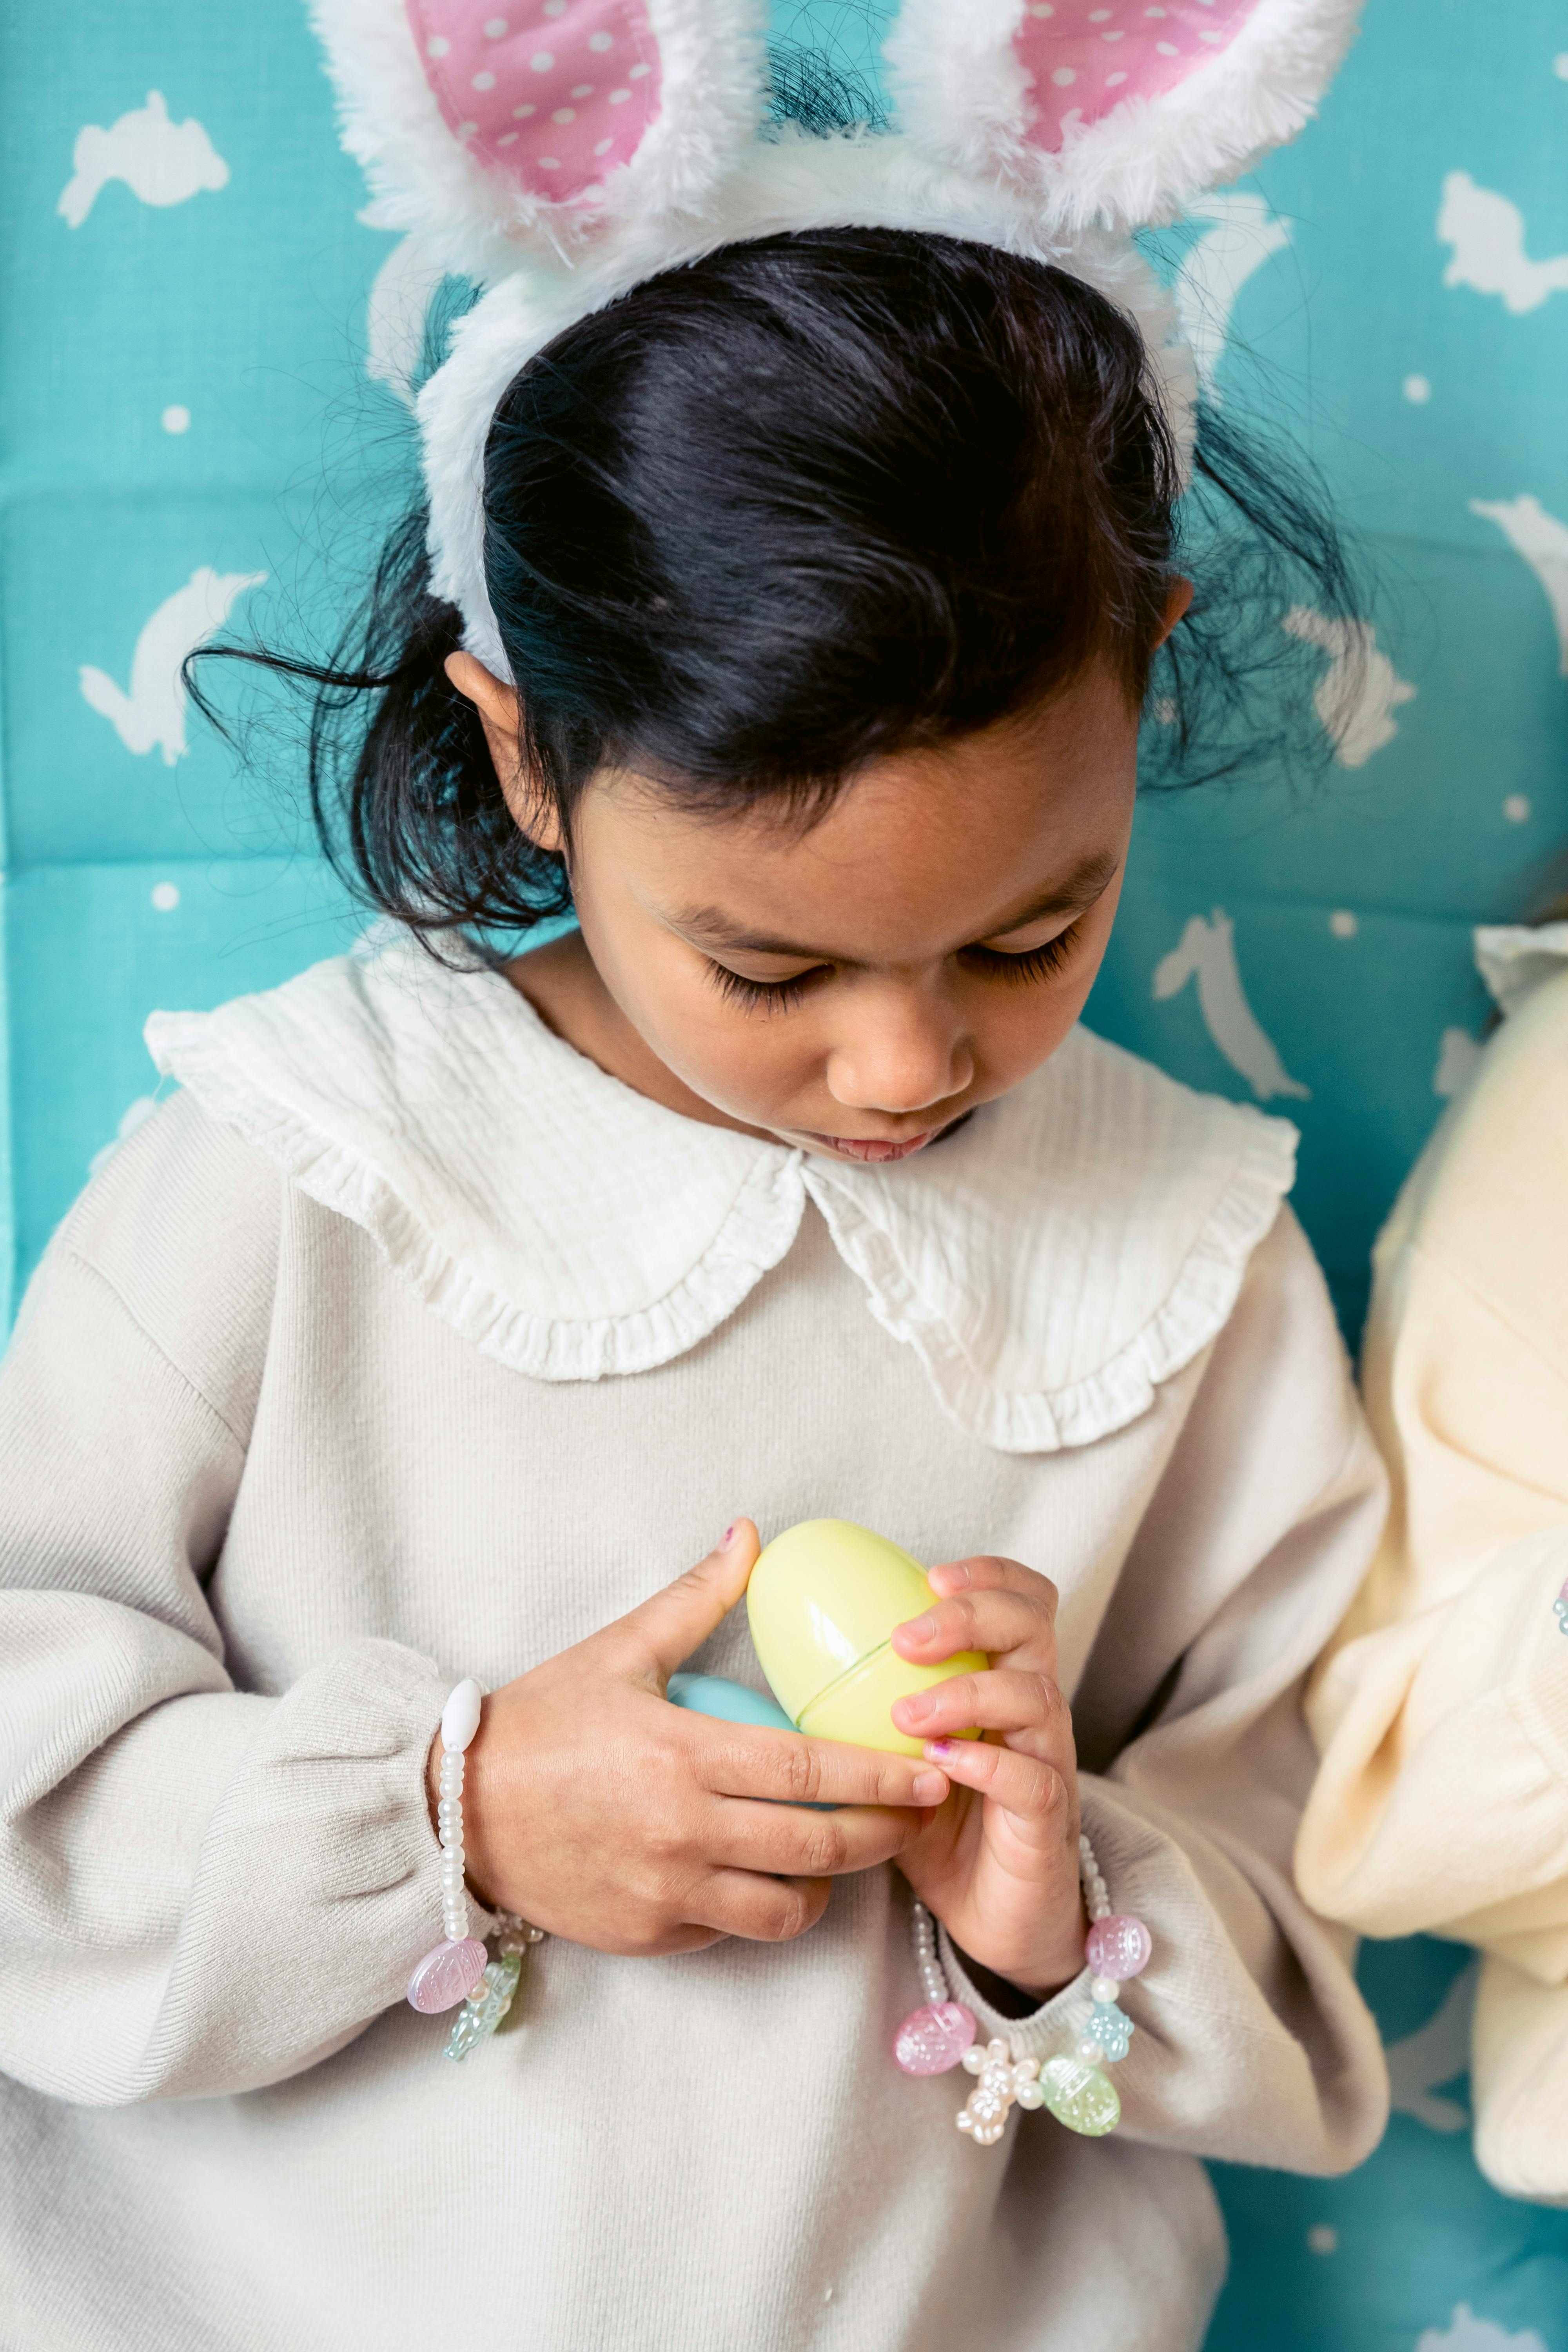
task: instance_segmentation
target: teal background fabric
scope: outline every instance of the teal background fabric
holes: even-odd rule
[[[335,144],[328,90],[298,0],[220,9],[195,0],[82,0],[71,10],[11,9],[4,18],[5,300],[0,318],[4,872],[0,916],[0,1285],[10,1298],[94,1162],[146,1112],[155,1082],[140,1031],[153,1007],[205,1005],[278,981],[351,938],[358,925],[317,860],[302,812],[298,722],[264,698],[253,708],[243,771],[173,691],[174,658],[220,618],[309,643],[352,595],[375,531],[414,481],[400,376],[418,339],[421,293],[393,239],[361,224],[363,186]],[[1375,559],[1373,683],[1353,712],[1333,709],[1341,752],[1323,784],[1302,795],[1278,780],[1144,805],[1132,880],[1089,1020],[1195,1085],[1269,1103],[1303,1129],[1300,1205],[1353,1333],[1373,1233],[1486,1024],[1468,927],[1528,910],[1568,837],[1568,456],[1561,389],[1568,378],[1568,12],[1559,0],[1369,0],[1364,31],[1317,125],[1250,181],[1162,240],[1225,402],[1280,415],[1313,450]],[[1365,1950],[1361,1971],[1391,2051],[1397,2109],[1381,2150],[1349,2180],[1316,2184],[1219,2167],[1235,2259],[1210,2345],[1231,2352],[1568,2352],[1568,2216],[1505,2201],[1482,2183],[1468,2157],[1464,2045],[1473,1965],[1461,1950],[1420,1940]],[[776,27],[874,77],[882,6],[776,0]]]

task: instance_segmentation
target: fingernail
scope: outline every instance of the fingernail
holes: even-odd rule
[[[936,1771],[916,1773],[912,1785],[912,1792],[916,1803],[921,1805],[937,1803],[944,1798],[947,1786],[945,1776]]]
[[[735,1527],[732,1522],[727,1528],[722,1536],[717,1548],[721,1551],[727,1549],[733,1538],[735,1532]]]
[[[943,1564],[940,1571],[944,1591],[949,1593],[956,1592],[970,1585],[972,1579],[967,1564],[963,1562]]]
[[[906,1695],[899,1703],[905,1722],[911,1727],[927,1718],[935,1708],[936,1699],[922,1693]]]
[[[957,1756],[960,1744],[952,1739],[942,1738],[927,1742],[925,1746],[927,1754],[930,1758],[945,1759]]]
[[[907,1622],[900,1628],[911,1641],[923,1642],[931,1638],[935,1630],[934,1617],[929,1613]]]

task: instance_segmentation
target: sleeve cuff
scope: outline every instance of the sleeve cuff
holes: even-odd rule
[[[938,1927],[938,1947],[952,1997],[973,2012],[980,2040],[1002,2039],[1008,2043],[1016,2059],[1035,2058],[1044,2063],[1048,2058],[1072,2053],[1086,2026],[1092,2005],[1090,1971],[1088,1967],[1033,2011],[1022,2017],[1010,2016],[994,2007],[979,1990],[945,1927]]]

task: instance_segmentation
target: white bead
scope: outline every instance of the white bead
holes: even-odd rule
[[[448,1696],[441,1717],[441,1737],[444,1750],[460,1752],[468,1747],[479,1727],[482,1696],[479,1684],[470,1677],[458,1684]]]
[[[1121,1989],[1120,1981],[1107,1977],[1097,1976],[1091,1979],[1090,1989],[1092,1999],[1098,2002],[1112,2002],[1116,2000]]]
[[[1080,2061],[1086,2063],[1098,2066],[1102,2063],[1105,2053],[1100,2045],[1089,2037],[1086,2036],[1077,2043],[1076,2054]]]

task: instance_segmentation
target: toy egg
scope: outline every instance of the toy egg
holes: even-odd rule
[[[805,1734],[918,1758],[923,1743],[897,1730],[888,1711],[897,1698],[963,1674],[984,1670],[989,1663],[982,1654],[963,1651],[931,1667],[910,1664],[889,1646],[894,1627],[927,1611],[934,1599],[925,1571],[917,1560],[891,1541],[853,1523],[826,1518],[801,1523],[765,1546],[751,1573],[746,1601],[752,1644],[773,1694],[796,1728]]]

